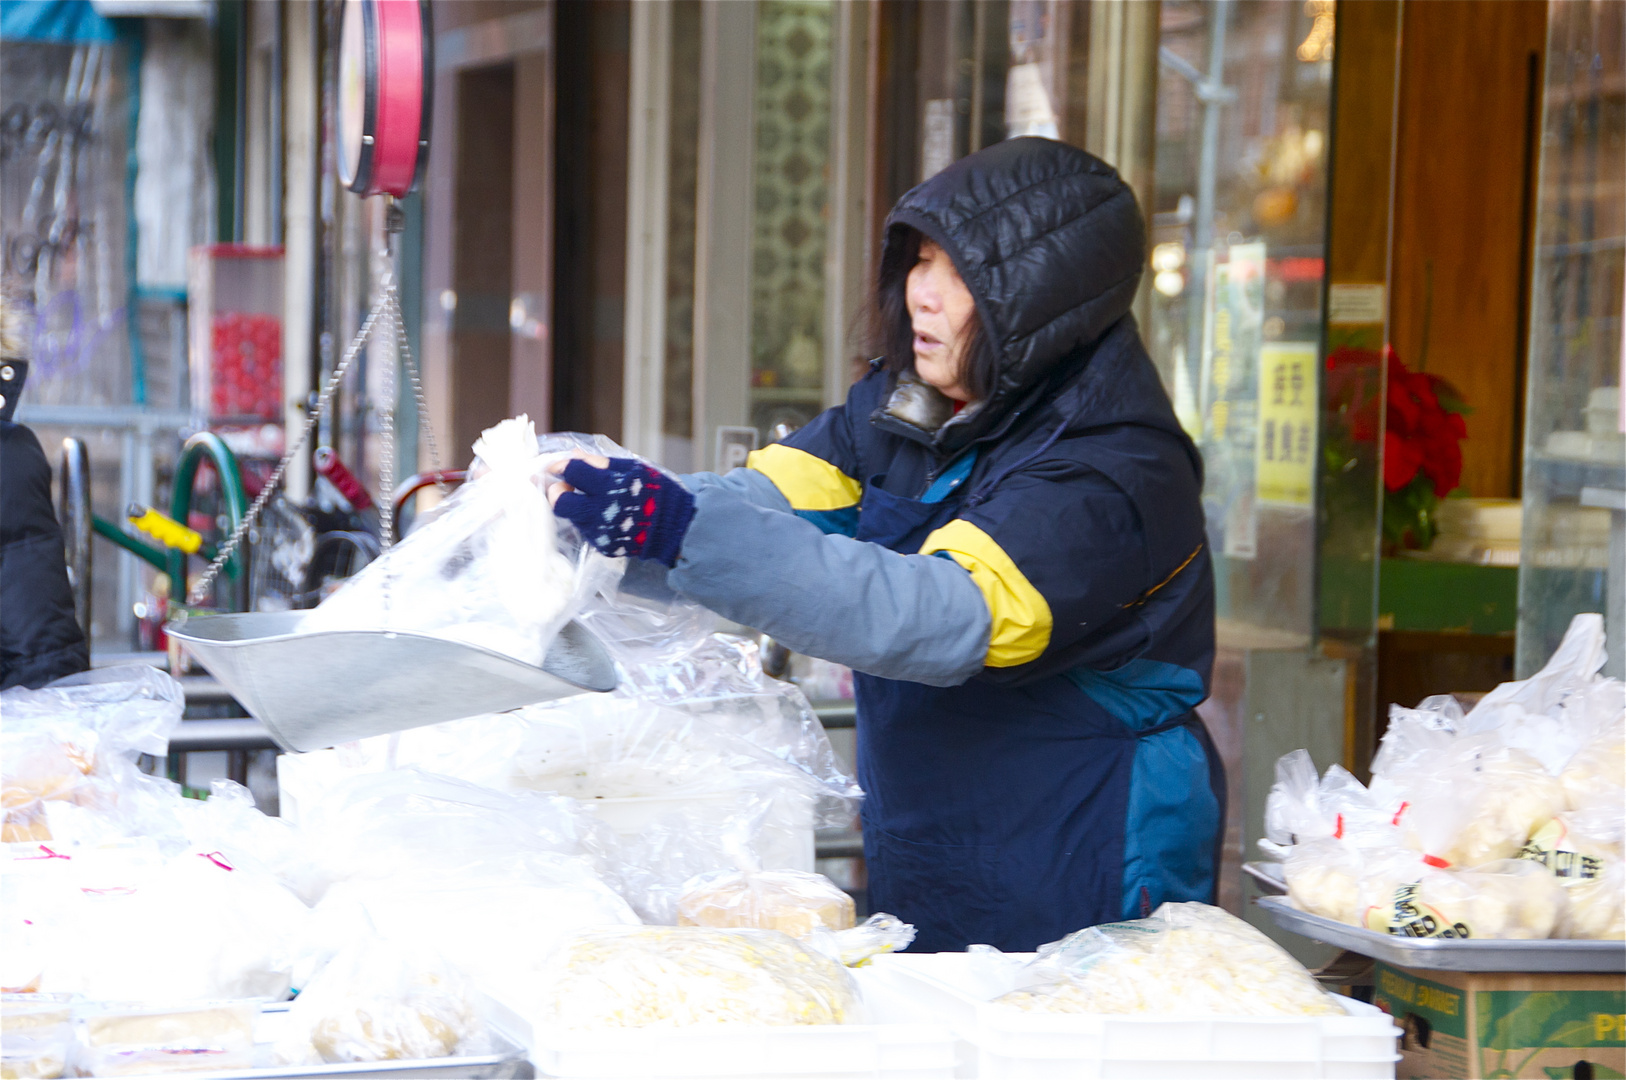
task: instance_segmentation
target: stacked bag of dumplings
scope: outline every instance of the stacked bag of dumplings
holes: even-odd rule
[[[1281,860],[1290,898],[1302,911],[1380,932],[1418,938],[1626,939],[1626,786],[1626,683],[1599,676],[1606,650],[1601,616],[1578,615],[1548,665],[1528,680],[1502,684],[1466,713],[1449,695],[1426,699],[1414,710],[1394,706],[1367,786],[1335,764],[1319,780],[1308,752],[1299,750],[1280,758],[1266,810],[1264,852]]]

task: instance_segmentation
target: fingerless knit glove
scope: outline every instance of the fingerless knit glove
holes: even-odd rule
[[[579,458],[570,460],[560,476],[576,490],[562,494],[554,505],[555,513],[571,521],[596,550],[610,557],[628,556],[656,561],[674,568],[686,532],[694,515],[694,496],[675,479],[635,459],[610,459],[606,468],[595,468]]]

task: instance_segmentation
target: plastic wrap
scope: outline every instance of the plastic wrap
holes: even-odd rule
[[[471,987],[464,976],[427,949],[368,936],[345,947],[329,962],[289,1008],[288,1023],[273,1050],[278,1061],[299,1065],[429,1059],[482,1054],[490,1047],[487,1026],[477,1011]]]
[[[157,782],[142,776],[133,763],[137,754],[166,755],[169,738],[184,712],[184,693],[173,677],[146,665],[129,665],[75,674],[39,689],[13,688],[0,693],[0,797],[4,807],[3,837],[6,843],[63,839],[67,832],[90,835],[97,839],[130,834],[129,829],[142,815]]]
[[[73,1043],[71,998],[65,995],[7,993],[0,997],[0,1077],[48,1080],[64,1075]]]
[[[839,931],[853,928],[856,919],[853,899],[821,874],[791,870],[718,871],[698,876],[685,884],[676,908],[678,926],[739,927],[777,930],[796,938],[806,937],[816,929]]]
[[[257,1001],[218,1001],[180,1005],[152,1005],[103,1004],[79,1009],[75,1016],[76,1042],[74,1065],[77,1074],[103,1077],[246,1069],[252,1067],[255,1030],[260,1010]]]
[[[687,927],[643,927],[586,932],[568,941],[551,960],[545,981],[544,1023],[559,1030],[730,1025],[821,1025],[849,1022],[855,1006],[854,987],[845,969],[834,960],[776,931]]]
[[[561,537],[545,493],[547,458],[539,453],[532,421],[523,415],[486,430],[475,444],[474,478],[467,482],[403,541],[351,579],[301,621],[303,631],[388,629],[421,632],[491,649],[539,667],[552,639],[595,587],[605,561],[585,551],[573,537]]]
[[[1162,904],[1150,918],[1088,928],[1039,949],[1039,958],[1028,968],[1026,985],[999,998],[997,1003],[1030,1011],[1111,1014],[1244,1015],[1340,1015],[1343,1011],[1298,962],[1255,928],[1217,908],[1190,902]]]

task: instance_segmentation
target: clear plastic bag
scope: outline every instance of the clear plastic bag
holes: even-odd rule
[[[1595,877],[1564,880],[1566,907],[1556,936],[1567,938],[1621,940],[1626,938],[1626,864],[1617,859],[1605,862]]]
[[[906,950],[916,937],[916,928],[893,915],[885,913],[875,913],[858,925],[838,931],[814,930],[808,937],[809,944],[838,959],[847,967],[861,967],[867,965],[876,955]]]
[[[396,942],[422,942],[466,974],[479,989],[522,1008],[536,991],[538,968],[562,938],[583,927],[637,923],[636,915],[595,869],[604,856],[593,851],[605,834],[573,801],[532,792],[502,793],[409,769],[352,778],[316,807],[302,828],[315,846],[328,883],[317,907],[320,946],[329,952],[360,934],[374,932]]]
[[[349,581],[301,620],[302,631],[386,629],[421,632],[487,648],[538,667],[554,637],[598,584],[604,561],[581,547],[574,534],[562,535],[545,494],[548,458],[539,453],[533,423],[523,415],[486,430],[474,446],[476,474],[400,543]]]
[[[685,883],[676,908],[678,926],[736,927],[777,930],[799,939],[817,930],[842,931],[855,926],[855,908],[852,898],[823,875],[792,870],[760,870],[754,871],[716,871],[698,876]]]
[[[410,874],[433,880],[454,880],[512,857],[515,861],[531,855],[576,860],[590,876],[604,869],[615,848],[614,836],[574,800],[531,791],[501,792],[411,767],[353,776],[338,784],[310,810],[301,826],[309,857],[320,872],[310,900],[315,903],[333,883],[354,880],[383,880]]]
[[[631,927],[585,932],[566,942],[550,961],[544,982],[543,1023],[557,1030],[578,1031],[609,1028],[680,1027],[731,1025],[775,1026],[840,1024],[852,1021],[856,1002],[853,982],[843,966],[818,951],[773,930],[684,927]]]
[[[100,1077],[246,1070],[252,1068],[256,1026],[261,1010],[257,1001],[220,1000],[211,1002],[154,1004],[104,1003],[79,1008],[75,1015],[76,1043],[73,1066],[75,1075]]]
[[[1595,806],[1618,807],[1626,803],[1626,736],[1617,731],[1606,731],[1581,745],[1564,766],[1559,778],[1572,807],[1579,810]]]
[[[81,836],[98,839],[129,835],[131,826],[150,811],[151,798],[162,798],[162,782],[141,776],[133,761],[138,754],[166,755],[169,738],[184,712],[184,692],[174,678],[148,665],[130,665],[79,673],[35,690],[13,688],[0,693],[0,800],[5,808],[0,833],[5,842],[49,841]]]
[[[1253,927],[1216,907],[1189,902],[1162,904],[1150,918],[1087,928],[1039,949],[1039,958],[1028,967],[1020,988],[1000,997],[996,1003],[1029,1011],[1110,1014],[1229,1015],[1341,1015],[1343,1011],[1295,959]]]
[[[365,936],[342,949],[301,993],[289,1009],[287,1025],[274,1047],[275,1058],[284,1064],[305,1065],[428,1059],[485,1054],[489,1049],[489,1030],[476,1008],[473,990],[464,976],[431,951],[420,946]]]
[[[1368,880],[1368,889],[1377,895],[1364,914],[1366,928],[1399,936],[1419,938],[1544,939],[1552,936],[1564,916],[1566,904],[1565,890],[1541,864],[1511,858],[1470,869],[1450,870],[1425,867],[1409,880],[1401,880],[1389,893],[1373,887],[1373,879]]]
[[[71,854],[47,846],[6,864],[5,922],[31,922],[34,936],[21,942],[24,952],[37,947],[40,969],[31,981],[41,991],[81,994],[90,999],[144,1002],[175,1002],[230,998],[278,1000],[286,997],[308,941],[309,909],[271,875],[234,865],[219,851],[189,851],[167,858],[154,842],[131,841],[113,848],[73,848]],[[153,962],[153,942],[163,942],[163,962]],[[8,986],[14,977],[8,957]]]
[[[1412,778],[1408,798],[1396,815],[1409,845],[1426,855],[1434,866],[1468,868],[1517,856],[1534,832],[1569,807],[1562,783],[1525,752],[1499,745],[1489,735],[1460,737],[1451,754],[1435,761],[1433,768]]]

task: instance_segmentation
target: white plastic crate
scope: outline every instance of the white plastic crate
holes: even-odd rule
[[[551,1032],[515,1011],[493,1002],[493,1018],[499,1028],[528,1046],[539,1076],[586,1080],[667,1080],[704,1077],[773,1078],[777,1080],[948,1080],[955,1076],[955,1042],[952,1032],[940,1023],[896,1022],[890,994],[868,1010],[871,1024],[665,1029],[610,1029],[582,1032]],[[860,989],[869,1005],[869,972],[857,972]]]
[[[1396,1039],[1401,1032],[1383,1011],[1352,999],[1340,999],[1348,1015],[1331,1017],[1215,1017],[1187,1018],[1033,1013],[991,1004],[972,994],[966,953],[878,956],[869,992],[872,1002],[891,995],[894,1015],[932,1016],[949,1025],[963,1044],[958,1076],[978,1076],[983,1080],[1065,1078],[1133,1078],[1137,1080],[1200,1080],[1204,1078],[1392,1080],[1397,1059]]]

